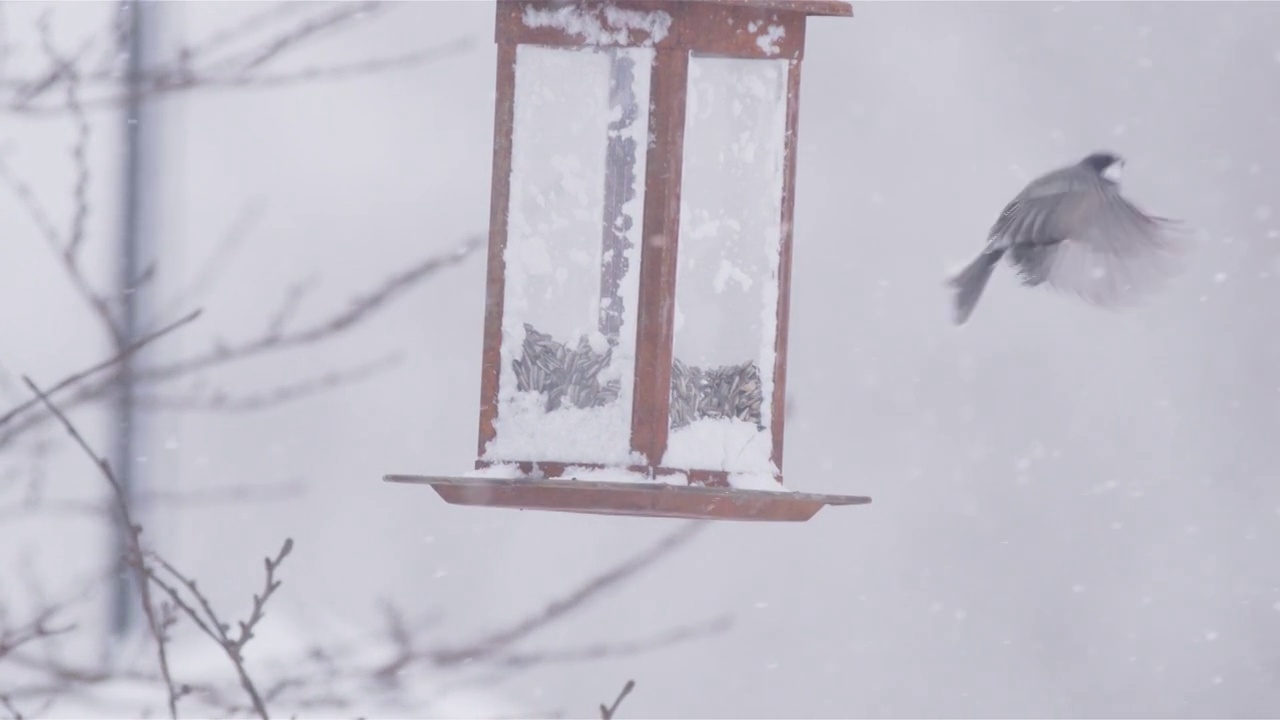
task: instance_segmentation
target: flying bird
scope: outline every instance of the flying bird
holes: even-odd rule
[[[1125,160],[1112,152],[1095,152],[1073,165],[1056,169],[1032,181],[1006,206],[990,230],[986,246],[976,258],[947,282],[954,291],[953,321],[959,326],[969,319],[998,262],[1007,255],[1025,287],[1046,284],[1103,308],[1127,305],[1174,273],[1180,242],[1179,222],[1146,214],[1122,196],[1118,182]]]

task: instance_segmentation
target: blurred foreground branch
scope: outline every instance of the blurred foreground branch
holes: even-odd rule
[[[155,551],[144,550],[141,540],[143,527],[135,521],[125,494],[108,461],[95,453],[76,427],[35,383],[24,375],[23,381],[59,422],[83,452],[90,458],[109,485],[122,521],[128,529],[124,560],[137,585],[139,602],[156,645],[158,669],[166,690],[170,718],[178,718],[178,701],[191,691],[190,686],[175,684],[169,661],[167,648],[171,629],[179,621],[176,613],[180,611],[221,648],[235,669],[242,688],[249,697],[255,712],[263,720],[269,720],[269,712],[244,664],[243,648],[254,636],[254,630],[264,617],[266,604],[280,585],[275,572],[292,549],[293,541],[287,538],[276,557],[265,559],[266,578],[263,592],[254,595],[249,618],[238,623],[238,631],[233,635],[228,624],[222,621],[194,580],[184,575]],[[168,596],[169,602],[157,602],[151,591],[153,584]],[[157,567],[183,587],[183,593],[162,578]]]
[[[86,114],[91,107],[116,107],[132,96],[152,98],[177,92],[220,87],[269,87],[417,67],[464,53],[473,46],[469,37],[393,56],[358,59],[320,67],[281,69],[281,64],[320,39],[347,32],[395,10],[398,4],[366,1],[337,4],[282,2],[258,7],[150,64],[139,77],[125,72],[137,5],[125,0],[111,14],[106,27],[60,48],[52,10],[40,11],[35,22],[37,55],[21,65],[8,16],[0,10],[0,112],[34,115],[53,113],[69,116],[73,122],[71,208],[67,223],[56,223],[33,187],[7,158],[0,143],[0,183],[8,186],[40,237],[59,262],[70,289],[78,295],[113,345],[112,357],[49,388],[64,412],[107,400],[119,387],[124,374],[105,370],[118,369],[153,340],[192,319],[188,316],[139,341],[124,337],[117,317],[119,298],[94,286],[82,263],[88,238],[91,125]],[[302,380],[237,397],[221,391],[178,395],[157,386],[237,362],[328,342],[350,332],[440,272],[463,262],[483,244],[479,238],[469,238],[444,253],[433,253],[392,274],[354,299],[348,307],[305,327],[290,327],[311,284],[295,282],[261,334],[236,344],[216,340],[208,350],[185,359],[132,368],[130,375],[144,408],[191,411],[244,412],[262,410],[358,382],[393,366],[395,353],[348,367],[332,368]],[[260,200],[235,222],[188,283],[168,305],[170,312],[211,291],[219,275],[264,210]],[[53,417],[35,401],[26,401],[0,415],[0,451],[48,423]],[[156,266],[145,267],[125,292],[135,292],[157,278]]]
[[[157,365],[136,367],[133,372],[134,381],[143,388],[185,378],[208,370],[270,354],[319,344],[336,338],[367,321],[415,287],[473,255],[484,243],[480,237],[469,237],[450,250],[428,256],[407,269],[388,276],[371,289],[355,298],[346,308],[296,330],[288,328],[288,317],[272,323],[255,338],[232,345],[217,341],[210,350],[185,359]],[[176,398],[157,392],[145,392],[139,402],[152,407],[183,410],[246,411],[265,409],[368,378],[395,365],[394,355],[346,369],[340,369],[241,398],[234,398],[216,391],[208,395]],[[118,387],[119,375],[113,372],[95,381],[93,377],[114,367],[149,344],[200,316],[197,310],[114,353],[112,357],[61,380],[50,392],[71,391],[59,403],[65,411],[105,399]],[[0,416],[0,449],[52,419],[51,413],[38,409],[38,403],[26,400]]]
[[[120,57],[129,44],[133,26],[127,17],[133,6],[123,2],[105,31],[82,39],[73,52],[59,52],[47,30],[43,65],[23,75],[0,72],[0,111],[24,115],[50,115],[119,107],[133,94],[150,98],[200,90],[232,88],[267,88],[349,78],[426,65],[470,51],[475,43],[466,36],[414,51],[331,64],[272,70],[278,62],[321,37],[350,30],[393,9],[397,3],[368,2],[330,3],[279,2],[211,32],[206,38],[182,44],[174,53],[155,62],[134,79],[127,76]],[[4,69],[15,48],[6,34],[0,34],[0,70]],[[78,98],[57,98],[60,88],[75,83],[82,89]],[[36,23],[43,29],[51,24],[47,11]],[[88,61],[94,51],[102,52],[102,61],[94,65]]]
[[[50,508],[95,515],[110,511],[128,531],[110,575],[128,572],[147,623],[144,638],[154,649],[145,667],[80,665],[54,651],[56,640],[80,631],[69,605],[35,599],[36,611],[15,622],[0,611],[0,708],[13,717],[42,716],[68,701],[92,702],[96,709],[121,696],[121,687],[141,687],[148,697],[163,695],[168,716],[178,718],[180,704],[188,713],[269,716],[270,707],[339,710],[365,707],[371,698],[397,698],[401,708],[422,710],[424,685],[442,693],[458,687],[490,687],[534,667],[639,655],[718,634],[730,625],[727,617],[578,645],[530,648],[526,645],[686,545],[706,524],[684,524],[651,546],[572,587],[510,623],[459,643],[431,637],[432,623],[406,621],[402,613],[388,605],[385,629],[342,641],[309,637],[306,652],[281,653],[275,665],[258,665],[262,643],[255,643],[254,666],[246,665],[245,647],[267,629],[266,608],[280,587],[278,568],[293,548],[291,539],[264,561],[263,587],[253,596],[247,618],[232,625],[216,612],[206,589],[143,542],[143,528],[126,502],[111,465],[94,451],[67,415],[74,409],[108,400],[119,388],[121,363],[132,359],[143,408],[237,413],[258,410],[348,385],[391,366],[395,353],[352,367],[330,369],[247,394],[234,395],[221,391],[176,393],[172,383],[240,362],[293,350],[320,348],[360,327],[445,270],[457,266],[485,246],[483,237],[467,238],[448,249],[414,260],[370,285],[346,306],[306,323],[296,319],[314,283],[282,277],[282,300],[260,330],[237,342],[214,341],[211,348],[182,359],[140,364],[141,350],[194,321],[201,311],[190,312],[133,341],[121,337],[118,325],[120,294],[96,288],[84,264],[94,240],[90,231],[90,173],[91,110],[115,108],[133,93],[152,98],[201,89],[275,87],[416,67],[464,52],[472,46],[469,37],[406,53],[312,66],[284,67],[290,56],[322,37],[329,37],[396,6],[372,2],[329,4],[285,2],[255,9],[239,21],[185,45],[138,77],[126,79],[122,59],[130,40],[132,3],[122,3],[103,32],[63,48],[56,41],[49,13],[38,21],[41,54],[32,71],[17,75],[5,4],[0,4],[0,114],[67,117],[72,121],[70,211],[65,222],[55,222],[33,186],[0,149],[0,177],[55,258],[69,289],[111,342],[106,358],[43,388],[22,376],[34,398],[20,400],[0,417],[0,452],[44,444],[43,430],[60,426],[92,462],[109,487],[109,505],[66,498],[50,502]],[[167,319],[211,293],[233,253],[242,246],[263,205],[257,204],[229,230],[162,314]],[[196,646],[218,655],[221,666],[234,672],[234,683],[174,662],[177,631],[185,628]],[[258,484],[203,493],[152,493],[139,496],[164,501],[260,498],[265,488]],[[142,269],[125,293],[155,282],[161,271],[155,266]],[[0,520],[32,515],[35,504],[26,502],[14,512],[0,512]],[[611,716],[634,685],[630,681],[610,708],[600,708]],[[9,683],[21,671],[25,681]]]
[[[249,617],[234,626],[222,620],[196,581],[142,543],[143,527],[137,523],[108,461],[97,454],[46,391],[24,376],[24,383],[94,464],[109,486],[117,510],[128,530],[123,562],[137,584],[137,596],[156,650],[156,675],[134,675],[158,683],[165,690],[170,718],[177,718],[179,700],[196,693],[207,702],[229,711],[235,708],[215,685],[176,682],[169,651],[172,630],[182,617],[188,620],[226,656],[255,716],[268,720],[268,703],[289,699],[305,707],[346,708],[352,698],[330,692],[336,677],[361,679],[373,687],[397,687],[406,668],[420,662],[436,669],[490,666],[499,672],[481,680],[496,683],[516,671],[548,663],[580,661],[639,654],[723,631],[728,625],[727,618],[673,630],[642,640],[539,652],[510,652],[515,645],[574,613],[689,542],[708,524],[704,522],[686,523],[650,547],[591,578],[520,620],[453,648],[426,649],[397,611],[388,610],[388,634],[396,653],[390,660],[369,666],[335,660],[354,654],[341,648],[314,647],[308,655],[312,663],[290,662],[268,686],[254,680],[245,663],[244,649],[265,617],[266,605],[280,587],[277,571],[294,546],[287,538],[277,555],[264,559],[265,576],[262,591],[253,595]],[[22,654],[21,663],[46,675],[50,681],[25,690],[24,695],[52,702],[71,685],[82,686],[106,683],[119,675],[75,668],[47,657],[39,661]],[[51,607],[22,628],[0,632],[0,661],[27,646],[71,630],[50,625],[58,610]],[[602,716],[611,717],[634,683],[628,683],[611,708],[601,706]],[[156,598],[154,587],[165,599]]]
[[[133,520],[132,513],[123,490],[106,459],[97,455],[72,423],[42,390],[25,375],[23,379],[29,388],[57,419],[83,452],[91,459],[110,486],[122,522],[128,530],[126,537],[125,561],[133,575],[139,594],[140,602],[150,631],[156,642],[158,664],[168,695],[168,704],[171,717],[177,719],[177,704],[181,691],[174,683],[169,666],[166,646],[169,631],[175,620],[171,608],[156,605],[151,594],[148,579],[152,574],[141,544],[142,527]]]
[[[601,715],[601,720],[613,720],[620,704],[635,687],[635,680],[628,680],[611,706],[606,707],[603,703],[599,707]]]
[[[90,367],[67,376],[49,388],[47,394],[52,396],[69,387],[77,384],[102,371],[118,365],[148,345],[198,318],[203,311],[198,309],[171,323],[131,343],[110,357]],[[17,416],[42,403],[38,396],[27,401],[20,403],[0,416],[0,432]],[[6,436],[0,433],[0,447],[5,444]]]

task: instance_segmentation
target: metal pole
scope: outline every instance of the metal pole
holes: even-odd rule
[[[124,124],[122,220],[117,286],[121,303],[121,334],[123,344],[131,343],[144,331],[141,321],[145,318],[144,295],[137,286],[150,250],[146,195],[148,188],[147,150],[151,134],[151,111],[145,108],[142,84],[156,8],[155,3],[123,0],[118,11],[124,15],[122,22],[128,33]],[[112,462],[127,503],[136,518],[141,513],[136,501],[142,473],[139,458],[142,434],[135,401],[134,356],[122,361],[113,420],[114,442]],[[113,638],[120,638],[130,630],[138,614],[137,601],[130,571],[126,570],[114,576],[110,600],[110,627]],[[122,556],[129,531],[119,516],[112,524],[112,546],[118,550],[116,557]]]

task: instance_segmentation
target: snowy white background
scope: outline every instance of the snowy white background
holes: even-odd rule
[[[538,670],[499,690],[514,706],[589,715],[630,676],[640,684],[623,709],[626,717],[1256,715],[1280,713],[1280,341],[1280,4],[1046,3],[857,3],[855,18],[811,20],[803,88],[798,189],[786,478],[797,489],[873,495],[874,506],[828,509],[803,526],[719,525],[678,556],[541,640],[548,644],[617,639],[730,611],[736,625],[720,637],[649,656]],[[380,598],[447,614],[446,636],[461,636],[520,615],[668,530],[669,522],[446,507],[429,490],[381,483],[385,472],[454,473],[474,460],[484,265],[476,256],[320,356],[304,352],[218,372],[217,383],[244,392],[296,377],[318,361],[353,364],[399,348],[406,359],[396,370],[341,391],[254,415],[187,415],[158,421],[151,452],[154,481],[174,490],[302,478],[309,491],[296,501],[191,509],[148,517],[149,535],[223,605],[238,611],[259,582],[260,559],[289,534],[297,540],[274,616],[280,623],[374,625]],[[162,268],[185,278],[248,200],[263,197],[266,213],[197,327],[165,342],[166,353],[202,348],[210,336],[244,337],[260,329],[288,281],[314,274],[323,282],[306,307],[317,317],[402,264],[487,228],[493,109],[493,5],[479,1],[403,3],[359,30],[313,44],[289,63],[326,63],[473,35],[474,51],[421,69],[281,90],[209,92],[164,101],[162,119]],[[965,330],[951,328],[943,275],[978,250],[999,208],[1033,175],[1102,147],[1127,156],[1127,192],[1150,211],[1185,218],[1208,235],[1177,284],[1135,313],[1111,314],[1019,287],[1003,268]],[[48,382],[100,358],[105,346],[9,192],[0,196],[0,366]],[[105,561],[105,529],[76,518],[37,518],[0,527],[0,585],[14,588],[23,556],[55,590]],[[71,183],[69,122],[0,116],[0,145],[61,218]],[[91,244],[101,260],[114,240],[114,126],[104,122],[96,146]],[[246,3],[165,3],[166,33],[194,37],[251,9]],[[48,464],[48,481],[60,497],[97,497],[103,488],[82,457],[66,450]],[[105,5],[55,4],[60,38],[103,26]],[[30,47],[36,6],[8,5],[10,32]],[[102,441],[101,414],[77,416]]]

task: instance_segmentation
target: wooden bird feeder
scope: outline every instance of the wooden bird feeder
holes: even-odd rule
[[[825,505],[868,504],[870,498],[796,493],[782,488],[785,387],[801,62],[808,16],[851,16],[849,3],[830,0],[701,0],[627,1],[504,0],[496,4],[497,87],[477,471],[454,477],[387,475],[388,481],[430,484],[448,503],[605,514],[745,520],[806,521]]]

